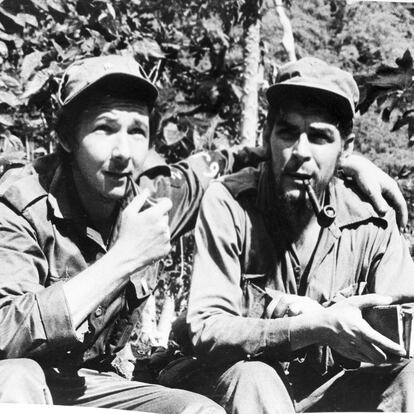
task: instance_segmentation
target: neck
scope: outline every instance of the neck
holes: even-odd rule
[[[290,202],[286,200],[282,200],[282,205],[277,205],[277,210],[280,218],[279,222],[290,243],[300,244],[306,237],[306,234],[310,231],[314,231],[316,226],[318,226],[317,221],[317,217],[308,202]]]

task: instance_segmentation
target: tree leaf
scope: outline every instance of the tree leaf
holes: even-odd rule
[[[13,108],[15,108],[20,105],[20,101],[19,100],[13,93],[5,91],[0,91],[0,103],[4,103]]]
[[[3,152],[6,153],[14,154],[17,152],[24,151],[24,147],[22,143],[21,139],[7,131],[6,131],[2,137],[3,138],[2,147]]]
[[[44,11],[47,12],[49,11],[48,7],[47,2],[46,0],[30,0],[30,1],[35,7],[36,8]]]
[[[42,60],[43,55],[45,54],[39,51],[35,51],[25,56],[22,63],[21,71],[20,75],[23,81],[25,82],[30,78],[32,74],[37,68],[41,66]]]
[[[233,83],[231,83],[230,86],[232,91],[237,99],[238,100],[240,100],[243,94],[243,92],[241,88]]]
[[[111,36],[116,37],[117,31],[117,25],[115,20],[111,13],[106,10],[107,11],[102,11],[98,18],[99,23]]]
[[[7,58],[9,53],[8,52],[8,48],[6,44],[2,41],[0,39],[0,56],[4,58]]]
[[[5,10],[1,7],[0,8],[0,21],[3,25],[6,31],[12,33],[17,32],[21,32],[25,26],[26,23],[22,14],[19,14],[15,15]]]
[[[45,69],[42,70],[37,72],[31,81],[28,82],[24,92],[22,96],[22,99],[27,99],[41,91],[43,87],[46,83],[49,80],[50,76],[49,70]]]
[[[18,15],[21,16],[22,16],[23,21],[25,21],[25,23],[29,25],[37,28],[38,27],[38,23],[37,19],[34,15],[26,13],[22,13]]]
[[[0,32],[0,40],[2,40],[6,42],[10,42],[13,43],[15,42],[15,35],[8,34],[1,31]]]
[[[66,12],[64,6],[64,2],[61,0],[46,0],[46,2],[49,8],[53,10],[62,14],[65,14]]]
[[[53,45],[59,56],[63,58],[65,54],[64,53],[64,49],[53,39],[51,39],[51,41]]]
[[[20,82],[18,80],[11,76],[6,73],[2,73],[0,76],[1,81],[4,83],[7,88],[15,90],[19,90],[21,86]]]
[[[169,122],[164,126],[163,131],[163,136],[168,146],[174,145],[176,143],[182,140],[186,135],[186,133],[179,130],[177,124],[175,123]]]
[[[148,38],[144,38],[136,41],[132,45],[134,53],[147,59],[150,57],[159,59],[165,57],[165,56],[161,49],[159,45],[155,40]]]
[[[9,127],[13,125],[14,123],[13,117],[11,115],[7,114],[0,114],[0,124],[2,124],[4,126]]]
[[[396,59],[396,64],[402,69],[406,71],[412,69],[413,67],[413,59],[409,50],[407,49],[404,53],[402,57]]]

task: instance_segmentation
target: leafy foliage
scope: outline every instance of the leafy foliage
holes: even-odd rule
[[[398,131],[403,125],[408,125],[408,137],[410,146],[414,144],[414,108],[413,104],[414,92],[414,76],[413,59],[408,49],[401,58],[396,59],[397,67],[382,65],[377,69],[375,75],[363,76],[359,77],[362,93],[359,108],[362,114],[366,112],[371,104],[376,101],[380,108],[383,121],[393,123],[392,131]]]
[[[0,79],[0,135],[12,134],[20,138],[27,148],[26,155],[31,159],[35,148],[42,147],[47,153],[56,140],[53,130],[53,125],[56,102],[52,97],[57,87],[57,81],[69,63],[78,58],[112,53],[131,54],[141,63],[160,88],[159,106],[154,113],[154,121],[159,127],[154,129],[154,142],[168,157],[185,156],[195,149],[227,145],[237,142],[238,130],[240,87],[240,75],[242,68],[242,25],[259,17],[261,0],[214,1],[182,0],[167,2],[156,0],[24,0],[20,1],[4,0],[0,7],[0,64],[2,71]],[[171,144],[171,124],[177,139]]]

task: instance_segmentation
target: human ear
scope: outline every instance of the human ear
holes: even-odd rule
[[[60,145],[64,150],[65,152],[70,153],[72,152],[72,145],[70,145],[70,141],[63,135],[65,134],[60,133],[58,137]]]
[[[355,134],[354,133],[350,133],[343,139],[343,143],[342,147],[341,158],[347,158],[348,156],[352,154],[354,147]]]

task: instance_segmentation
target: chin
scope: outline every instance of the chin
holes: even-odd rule
[[[100,192],[102,198],[113,201],[122,200],[125,196],[125,184],[121,186],[113,187],[109,189],[106,189]]]
[[[117,190],[111,191],[105,194],[104,196],[106,199],[115,201],[123,199],[125,196],[125,190],[123,189],[121,190]]]
[[[304,198],[304,193],[302,189],[294,188],[290,188],[292,189],[287,189],[284,191],[283,192],[283,198],[288,201],[291,202],[293,202],[301,200]]]

